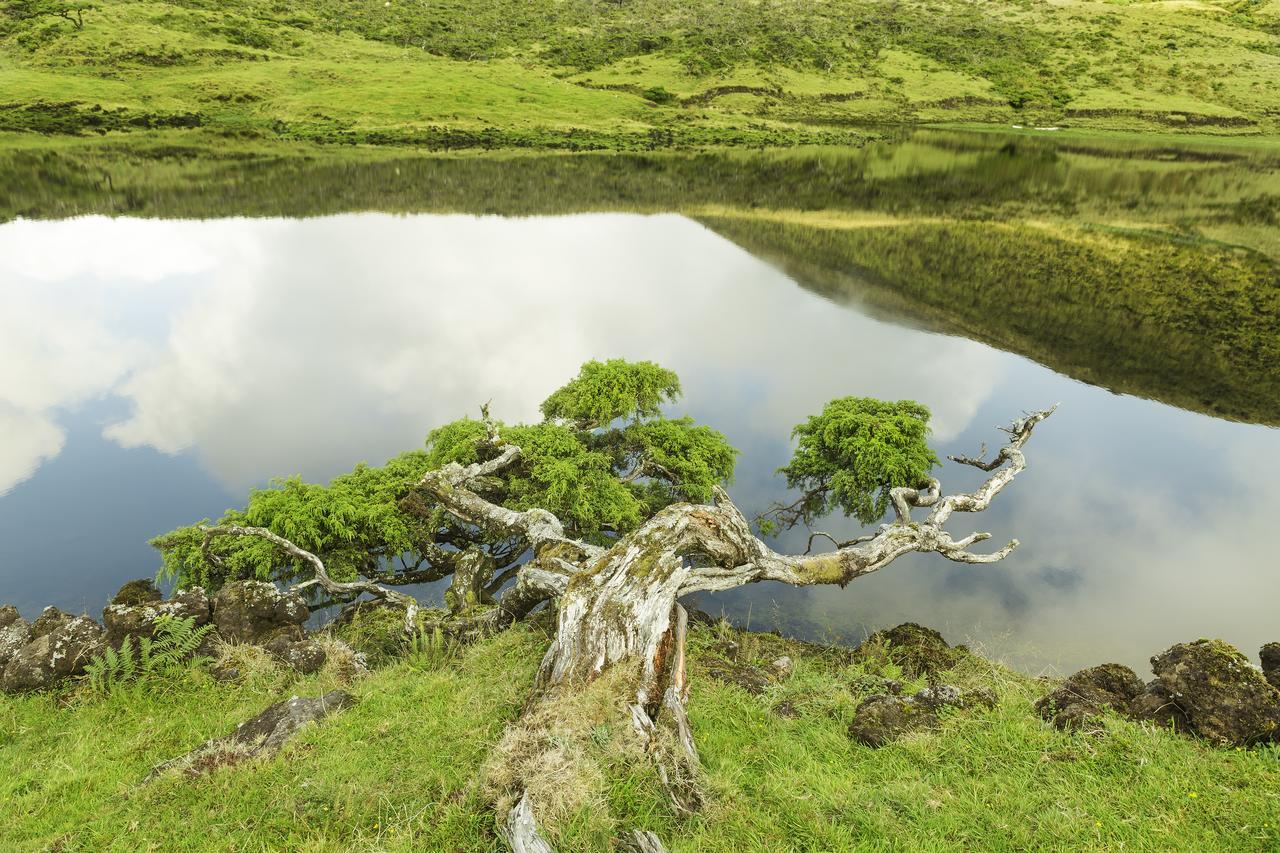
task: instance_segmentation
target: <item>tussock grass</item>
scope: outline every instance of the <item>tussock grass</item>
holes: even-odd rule
[[[598,727],[614,710],[596,694],[587,694],[562,716],[557,736],[598,757],[598,774],[564,798],[552,830],[563,849],[602,850],[621,827],[654,829],[676,850],[999,849],[1275,849],[1280,839],[1280,750],[1217,750],[1197,741],[1111,717],[1090,733],[1061,733],[1039,720],[1031,706],[1048,686],[981,659],[967,659],[945,678],[954,684],[992,686],[1001,698],[995,709],[948,713],[940,728],[875,750],[850,742],[844,731],[859,700],[896,672],[840,651],[695,625],[690,638],[693,725],[704,762],[708,803],[700,814],[681,823],[673,814],[645,761],[606,760],[619,734]],[[331,672],[281,684],[250,680],[234,685],[218,685],[200,668],[187,669],[159,690],[99,697],[75,690],[56,696],[0,697],[0,825],[5,849],[130,850],[499,850],[485,775],[500,755],[526,754],[517,733],[504,744],[504,726],[518,715],[545,645],[545,633],[520,629],[459,651],[444,665],[397,661],[353,683],[358,705],[307,730],[276,759],[223,768],[196,780],[174,774],[140,786],[153,765],[182,753],[291,694],[317,695],[336,684]],[[756,696],[707,675],[729,638],[738,642],[737,664],[762,667],[785,653],[796,663],[793,676]],[[793,717],[775,713],[784,700],[792,703]]]

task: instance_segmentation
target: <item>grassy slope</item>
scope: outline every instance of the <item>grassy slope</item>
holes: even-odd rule
[[[784,652],[796,659],[796,675],[758,697],[707,675],[726,628],[696,627],[691,636],[693,675],[692,715],[712,798],[702,813],[681,825],[673,818],[646,765],[611,765],[595,791],[596,806],[562,821],[556,831],[564,849],[602,849],[619,827],[650,827],[681,850],[1138,848],[1261,850],[1280,844],[1280,755],[1275,748],[1230,752],[1114,718],[1094,734],[1062,734],[1037,720],[1030,705],[1046,686],[976,659],[961,665],[947,680],[994,685],[1002,697],[997,709],[949,717],[943,728],[875,751],[852,743],[843,733],[859,698],[874,680],[845,654],[792,644],[769,635],[736,635],[742,660],[765,662]],[[544,645],[536,631],[519,630],[451,656],[419,654],[377,671],[354,686],[358,707],[303,734],[281,759],[219,771],[199,781],[166,778],[144,787],[138,783],[152,765],[225,731],[272,700],[332,687],[327,672],[295,683],[264,670],[239,687],[217,685],[199,668],[151,687],[100,698],[75,692],[58,697],[0,698],[0,823],[7,849],[238,849],[345,850],[494,849],[493,821],[479,786],[484,757],[518,707]],[[799,716],[782,718],[770,709],[788,701]]]
[[[1017,123],[1229,133],[1276,133],[1280,110],[1280,1],[1250,0],[1120,3],[1089,0],[914,0],[892,5],[863,0],[697,0],[676,4],[660,0],[273,0],[104,1],[79,30],[58,18],[0,19],[0,129],[83,132],[198,123],[221,134],[449,146],[629,147],[689,143],[759,143],[857,139],[853,127],[888,121]]]

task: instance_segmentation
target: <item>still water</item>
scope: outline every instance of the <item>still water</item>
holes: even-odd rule
[[[1280,638],[1274,529],[1280,479],[1280,431],[1092,386],[1017,354],[869,307],[850,293],[823,295],[694,218],[676,214],[595,213],[521,218],[470,215],[350,213],[311,218],[134,219],[91,216],[42,222],[19,218],[0,226],[0,595],[31,616],[46,604],[95,613],[121,582],[157,571],[148,537],[242,504],[247,490],[285,473],[323,481],[364,459],[374,464],[421,443],[428,430],[487,402],[506,421],[536,420],[538,403],[590,358],[651,359],[680,373],[686,397],[670,409],[716,427],[742,451],[731,493],[749,515],[786,495],[776,470],[790,455],[789,429],[835,396],[911,398],[930,405],[939,455],[998,445],[997,427],[1028,409],[1062,404],[1029,445],[1029,468],[987,513],[953,521],[953,533],[979,528],[1023,545],[1000,565],[958,566],[937,558],[910,557],[841,590],[760,585],[697,603],[739,621],[820,639],[856,641],[873,629],[914,620],[1036,673],[1117,659],[1145,671],[1145,658],[1176,641],[1219,635],[1253,655],[1262,643]],[[948,463],[939,476],[948,491],[973,486],[976,473]],[[831,522],[826,529],[852,533],[854,524]],[[797,535],[778,547],[804,548]]]

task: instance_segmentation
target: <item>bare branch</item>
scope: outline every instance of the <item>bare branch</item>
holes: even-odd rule
[[[251,536],[264,539],[274,544],[292,556],[312,566],[314,578],[292,586],[292,591],[299,591],[317,585],[334,599],[349,601],[365,593],[406,607],[405,623],[407,631],[413,632],[418,608],[417,601],[410,596],[365,580],[346,582],[335,581],[330,577],[322,560],[315,554],[278,535],[266,528],[235,525],[200,526],[205,535],[203,546],[208,554],[208,545],[212,538],[219,536]]]
[[[501,451],[494,458],[464,466],[452,463],[425,474],[416,486],[429,493],[440,505],[466,523],[523,537],[534,550],[548,543],[570,544],[584,556],[597,556],[603,549],[566,537],[561,521],[549,511],[539,508],[517,511],[492,503],[469,488],[470,482],[478,478],[492,475],[509,467],[521,458],[522,452],[518,446],[505,442],[501,437],[485,406],[482,410],[489,436],[485,444]]]

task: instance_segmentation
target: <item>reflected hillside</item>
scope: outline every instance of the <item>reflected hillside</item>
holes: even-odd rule
[[[700,217],[699,221],[756,255],[775,262],[803,286],[839,301],[856,301],[876,314],[981,341],[1028,357],[1081,381],[1230,419],[1280,424],[1280,279],[1275,261],[1255,251],[1144,233],[1128,233],[1068,225],[997,222],[830,220],[818,224],[759,215]]]
[[[111,138],[0,150],[0,220],[105,214],[155,218],[308,217],[354,211],[455,212],[512,216],[600,211],[681,212],[783,268],[806,287],[839,300],[855,300],[897,320],[972,338],[1027,356],[1082,381],[1232,419],[1280,424],[1280,244],[1280,149],[1228,144],[1187,147],[1157,142],[1003,136],[931,131],[860,149],[804,149],[758,152],[432,156],[385,150],[174,145],[162,137],[126,145]]]

